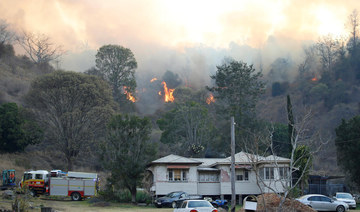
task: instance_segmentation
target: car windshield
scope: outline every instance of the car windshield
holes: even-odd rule
[[[340,193],[342,194],[337,194],[336,197],[338,198],[349,199],[353,199],[353,198],[350,194],[346,193]]]
[[[178,192],[172,192],[166,195],[166,196],[171,198],[179,196],[181,194]]]
[[[205,207],[212,207],[212,205],[207,201],[189,201],[188,206],[188,208],[192,208]]]

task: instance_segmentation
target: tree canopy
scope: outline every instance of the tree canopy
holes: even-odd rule
[[[48,146],[61,151],[66,159],[68,171],[72,169],[73,161],[94,139],[100,137],[104,134],[106,124],[113,112],[113,100],[111,95],[111,91],[106,82],[96,77],[74,72],[57,71],[53,73],[41,76],[32,82],[31,88],[26,98],[27,103],[35,113],[38,120],[42,127],[45,131],[46,141],[49,145]]]
[[[111,174],[109,182],[117,188],[126,188],[132,193],[132,202],[136,202],[136,189],[142,179],[147,164],[153,160],[156,152],[154,144],[149,142],[149,138],[151,131],[151,121],[147,118],[140,118],[134,115],[129,115],[117,115],[113,116],[108,125],[106,139],[102,147],[101,157],[105,169],[110,170]]]
[[[188,156],[198,156],[203,155],[208,143],[210,144],[213,127],[209,118],[208,111],[205,107],[193,101],[189,101],[179,104],[177,104],[174,109],[166,113],[162,118],[157,121],[158,126],[163,132],[161,136],[161,142],[171,144],[173,148],[172,149],[179,154],[184,154]]]
[[[225,62],[221,65],[217,66],[217,70],[216,74],[211,76],[212,79],[215,80],[215,86],[208,89],[213,92],[215,98],[223,101],[226,106],[225,107],[226,112],[228,115],[235,116],[235,119],[239,124],[244,117],[249,117],[253,116],[254,109],[259,96],[263,93],[265,84],[259,80],[262,76],[261,72],[256,72],[252,65],[249,65],[241,61],[230,60]]]
[[[135,70],[137,67],[137,63],[133,53],[130,49],[117,45],[106,45],[101,47],[98,51],[96,55],[96,68],[99,72],[95,75],[99,75],[109,82],[112,87],[113,95],[116,101],[122,104],[130,103],[126,100],[126,96],[125,92],[129,92],[134,94],[136,86],[135,74]]]
[[[360,167],[357,165],[360,160],[360,116],[356,116],[351,119],[347,121],[342,119],[342,123],[335,129],[336,135],[335,143],[337,151],[337,159],[338,163],[350,176],[353,181],[358,185],[360,185]]]
[[[25,113],[23,109],[18,107],[16,103],[5,103],[0,106],[0,152],[14,152],[23,151],[26,146],[30,144],[35,144],[40,142],[43,138],[43,134],[41,130],[38,125],[34,122],[30,120],[26,119]]]

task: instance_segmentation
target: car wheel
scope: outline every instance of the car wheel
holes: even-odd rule
[[[336,208],[336,212],[344,212],[345,211],[345,207],[341,205]]]
[[[155,202],[155,206],[158,208],[161,208],[162,206],[156,203]]]
[[[81,195],[77,192],[73,192],[71,195],[71,199],[74,201],[78,201],[81,200]]]
[[[176,208],[177,205],[175,201],[173,202],[172,203],[172,208]]]

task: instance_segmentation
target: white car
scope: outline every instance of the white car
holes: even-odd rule
[[[218,212],[218,211],[209,201],[205,200],[186,200],[181,203],[180,207],[174,209],[174,212]]]
[[[334,197],[336,200],[344,202],[348,204],[350,208],[355,209],[356,207],[356,202],[354,197],[349,193],[341,192],[337,192]]]
[[[307,205],[315,210],[320,211],[331,211],[342,212],[347,211],[349,210],[349,206],[347,203],[335,200],[332,199],[324,195],[316,194],[308,194],[310,195],[305,195],[295,200],[297,200],[302,203],[306,205]]]

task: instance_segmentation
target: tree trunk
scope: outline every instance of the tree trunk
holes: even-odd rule
[[[136,187],[134,188],[132,188],[130,192],[131,192],[131,202],[134,204],[136,204],[136,194],[137,192]]]
[[[66,157],[67,161],[67,171],[71,171],[73,167],[71,166],[73,165],[72,162],[72,157],[70,156],[68,156]]]

